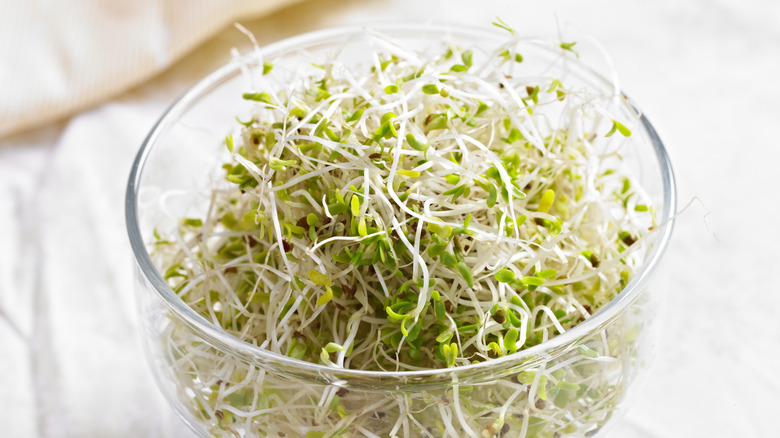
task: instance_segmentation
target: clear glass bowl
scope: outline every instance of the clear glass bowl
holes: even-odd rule
[[[198,215],[206,207],[208,186],[219,178],[219,163],[228,161],[222,140],[237,116],[250,109],[240,94],[247,89],[238,64],[230,63],[195,85],[170,107],[147,136],[132,169],[126,197],[126,220],[135,260],[139,318],[150,363],[161,390],[183,419],[199,436],[281,437],[368,436],[439,437],[490,436],[523,437],[600,436],[625,406],[626,396],[639,371],[646,367],[653,347],[652,326],[662,290],[657,283],[659,264],[669,242],[676,205],[674,177],[667,153],[649,121],[641,114],[625,159],[656,206],[659,228],[644,265],[621,294],[587,320],[572,329],[541,344],[495,360],[450,369],[398,372],[384,372],[335,369],[278,355],[242,341],[202,318],[176,296],[152,262],[148,250],[155,229],[171,229],[178,218]],[[342,58],[361,59],[369,48],[358,35],[365,35],[360,27],[345,27],[302,35],[258,49],[256,59],[274,60],[275,70],[294,75],[300,67],[320,62],[338,50]],[[391,24],[372,27],[411,47],[441,50],[444,42],[478,48],[505,41],[506,35],[492,30],[425,24]],[[567,60],[568,77],[610,94],[613,86],[601,76],[576,61]],[[561,54],[544,45],[529,42],[527,58],[546,62]],[[537,387],[545,380],[579,382],[576,392],[549,385],[547,401],[538,398]],[[642,114],[632,103],[623,110]],[[236,391],[224,390],[239,381]]]

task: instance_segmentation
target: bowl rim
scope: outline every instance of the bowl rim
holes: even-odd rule
[[[325,376],[337,374],[340,379],[380,379],[382,385],[402,384],[408,379],[467,376],[475,372],[492,372],[525,363],[550,351],[554,351],[588,337],[625,310],[642,291],[656,269],[669,245],[674,225],[677,200],[675,179],[669,156],[661,140],[651,123],[635,104],[631,102],[654,151],[660,169],[663,188],[663,217],[659,218],[658,234],[647,258],[635,276],[619,294],[590,317],[569,330],[535,346],[495,359],[457,367],[406,371],[374,371],[331,367],[292,358],[263,349],[240,339],[208,321],[183,302],[167,284],[160,273],[154,266],[142,237],[138,220],[138,191],[146,162],[154,146],[169,124],[176,121],[188,108],[211,90],[238,73],[239,64],[234,60],[216,70],[186,90],[166,109],[145,138],[131,168],[125,199],[125,217],[128,235],[136,264],[145,278],[171,310],[201,336],[222,350],[229,349],[268,365],[275,365],[281,372],[321,379]],[[483,26],[405,20],[364,25],[350,25],[309,32],[278,41],[255,50],[255,56],[283,53],[306,45],[323,44],[369,30],[386,33],[415,32],[421,35],[436,33],[507,41],[506,34]],[[576,67],[599,81],[613,86],[604,76],[577,60],[572,60]],[[522,40],[534,41],[531,37]]]

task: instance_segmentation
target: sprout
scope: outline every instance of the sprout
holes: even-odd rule
[[[266,103],[270,104],[271,103],[271,99],[269,94],[264,92],[260,93],[244,93],[242,96],[244,99],[249,100]]]
[[[195,218],[186,218],[182,220],[182,224],[185,226],[192,227],[201,227],[203,223],[201,219]]]
[[[555,197],[555,192],[550,189],[545,191],[540,201],[538,206],[537,211],[547,213],[550,209],[553,204]]]
[[[458,355],[458,344],[454,343],[450,343],[449,345],[442,345],[442,352],[445,359],[445,363],[447,367],[451,367],[455,366]]]
[[[228,150],[231,154],[233,151],[234,147],[232,135],[228,135],[225,139],[225,143]]]
[[[340,345],[333,342],[329,342],[323,349],[327,352],[330,353],[334,353],[338,351],[344,351],[345,349],[344,347]]]
[[[317,271],[311,270],[308,275],[308,278],[314,283],[320,286],[326,287],[331,285],[331,281],[328,277],[321,273]]]
[[[334,294],[332,289],[330,286],[326,286],[326,290],[325,294],[321,295],[318,299],[316,303],[318,306],[322,306],[330,302],[333,298]]]
[[[500,282],[505,283],[509,283],[515,280],[515,275],[513,271],[509,269],[505,268],[502,269],[502,270],[495,274],[495,279]]]
[[[583,354],[585,356],[590,358],[594,358],[598,357],[598,353],[592,349],[585,345],[580,345],[578,348],[579,352]]]
[[[516,34],[516,31],[507,24],[500,18],[496,16],[496,21],[491,24],[494,24],[492,25],[505,30],[512,34]]]
[[[430,95],[440,94],[440,91],[436,85],[432,84],[427,84],[422,87],[423,94],[424,93]]]
[[[416,178],[422,175],[419,171],[413,170],[412,170],[401,169],[396,171],[397,174],[405,176],[412,178]]]
[[[633,179],[620,166],[620,155],[608,146],[625,140],[632,132],[611,113],[613,96],[597,96],[566,79],[569,75],[534,71],[519,52],[524,47],[514,39],[490,51],[445,47],[438,55],[401,49],[375,52],[372,65],[349,66],[334,58],[300,72],[289,84],[275,78],[286,70],[262,63],[262,87],[241,97],[256,103],[256,113],[223,140],[232,160],[224,165],[224,185],[214,189],[206,216],[181,218],[176,229],[155,235],[154,254],[166,281],[189,307],[237,338],[281,355],[334,368],[401,371],[457,367],[515,353],[535,346],[577,325],[619,294],[644,260],[654,208]],[[436,412],[411,409],[415,401],[401,397],[376,405],[398,417],[381,433],[359,413],[368,408],[335,391],[297,396],[289,412],[281,393],[267,393],[241,365],[224,374],[229,387],[211,382],[197,410],[223,433],[241,421],[262,432],[263,414],[283,412],[287,436],[476,436],[518,436],[569,422],[596,425],[595,414],[583,406],[575,419],[560,407],[618,390],[586,372],[591,363],[614,363],[607,350],[583,345],[572,351],[574,373],[530,369],[498,383],[494,389],[452,386],[453,407],[430,401]],[[207,362],[214,353],[200,351],[187,355],[171,349],[170,359],[185,377],[191,361]],[[296,417],[295,409],[311,405],[318,413]],[[607,172],[601,158],[612,157],[615,170]],[[596,136],[609,120],[613,126],[606,136]],[[494,25],[514,34],[513,29],[498,18]],[[575,53],[573,43],[560,43],[561,49]],[[217,413],[208,403],[224,404]],[[596,409],[611,409],[611,400]],[[623,135],[606,142],[617,131]]]
[[[282,172],[286,171],[288,166],[293,166],[297,164],[297,160],[280,160],[275,158],[271,158],[268,164],[270,168],[277,171]]]
[[[561,42],[559,45],[560,48],[566,51],[573,53],[579,58],[579,54],[572,48],[578,43],[576,42]]]
[[[605,135],[605,137],[609,137],[613,135],[616,131],[621,133],[623,136],[628,137],[631,135],[631,131],[621,123],[616,120],[612,120],[612,127],[609,132]]]

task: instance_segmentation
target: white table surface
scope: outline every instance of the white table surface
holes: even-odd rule
[[[778,215],[780,211],[780,143],[776,140],[780,119],[780,2],[754,0],[560,1],[359,1],[313,0],[246,24],[263,44],[300,33],[336,25],[394,19],[424,18],[488,25],[497,14],[524,34],[556,38],[556,14],[565,36],[573,26],[599,40],[611,55],[624,87],[642,107],[666,143],[677,175],[680,208],[694,197],[700,198],[677,221],[673,243],[667,255],[668,304],[662,315],[664,332],[653,367],[631,408],[610,437],[780,437],[780,316],[780,287],[774,276],[780,271]],[[146,84],[69,119],[0,140],[0,436],[9,437],[192,437],[159,395],[141,353],[133,308],[132,261],[123,221],[124,188],[132,160],[147,131],[172,100],[195,81],[228,60],[230,47],[248,48],[244,36],[229,28]]]

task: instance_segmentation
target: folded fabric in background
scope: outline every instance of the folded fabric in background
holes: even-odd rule
[[[172,0],[84,0],[68,1],[32,0],[0,3],[0,131],[0,137],[38,126],[87,108],[144,81],[163,69],[234,20],[255,18],[298,0],[196,0],[184,2]]]
[[[192,433],[178,419],[157,390],[146,366],[135,325],[130,254],[123,226],[123,191],[132,158],[150,127],[181,89],[215,67],[217,53],[229,54],[229,45],[191,55],[168,81],[158,73],[236,21],[250,22],[297,0],[178,1],[174,0],[70,0],[66,2],[35,0],[24,2],[0,2],[0,428],[0,438],[142,437],[151,438],[192,437]],[[50,123],[56,119],[73,116],[67,123]]]

